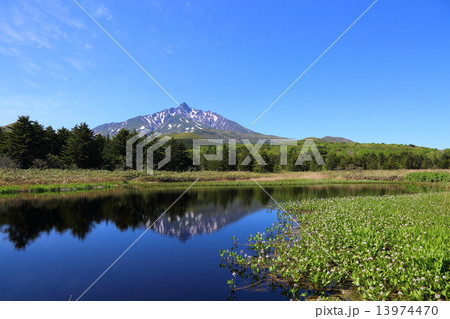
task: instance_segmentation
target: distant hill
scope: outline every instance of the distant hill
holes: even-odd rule
[[[191,133],[183,133],[167,134],[176,139],[212,139],[216,138],[233,139],[248,139],[252,141],[259,139],[270,139],[281,138],[273,135],[266,135],[258,133],[241,133],[225,130],[207,129],[202,130],[197,130]]]
[[[318,142],[322,142],[341,143],[355,143],[354,141],[341,137],[337,137],[327,136],[322,138],[312,137],[308,137],[301,140],[310,139],[311,139]]]
[[[326,136],[322,138],[321,139],[328,142],[348,143],[354,143],[354,141],[341,137],[338,137]]]

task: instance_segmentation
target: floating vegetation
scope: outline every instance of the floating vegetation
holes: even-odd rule
[[[450,238],[450,200],[448,192],[423,194],[371,197],[354,197],[307,200],[283,203],[283,208],[289,213],[278,211],[276,222],[263,233],[251,235],[243,246],[235,237],[233,248],[220,252],[223,259],[222,266],[228,268],[234,275],[228,282],[233,293],[243,287],[257,287],[263,285],[282,288],[289,299],[388,300],[449,300],[450,255],[448,243]]]

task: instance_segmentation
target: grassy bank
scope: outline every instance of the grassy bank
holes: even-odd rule
[[[295,299],[307,298],[383,300],[448,300],[450,296],[450,254],[448,248],[450,237],[450,192],[438,193],[375,197],[356,197],[308,200],[299,202],[290,202],[281,204],[298,223],[292,223],[292,218],[287,214],[280,211],[278,222],[264,233],[251,236],[248,240],[249,249],[242,248],[238,243],[230,250],[221,252],[224,259],[224,265],[242,280],[239,285],[235,279],[229,281],[230,286],[236,290],[245,285],[258,283],[281,287],[290,298]]]
[[[9,186],[0,186],[0,195],[9,195],[23,193],[54,193],[63,192],[86,191],[108,189],[116,188],[118,186],[117,183],[71,183],[69,184],[62,184],[40,185],[31,185]]]
[[[269,173],[259,173],[238,171],[228,172],[202,171],[192,172],[170,172],[158,171],[153,175],[148,175],[142,172],[134,171],[76,170],[63,170],[53,169],[45,170],[31,169],[27,170],[11,169],[0,169],[0,194],[8,194],[28,192],[58,192],[70,190],[87,190],[99,188],[127,187],[156,187],[160,188],[171,187],[184,187],[199,178],[198,186],[253,186],[254,182],[250,179],[255,179],[263,185],[270,186],[316,184],[370,183],[381,182],[396,182],[404,180],[405,176],[412,171],[406,170],[384,171],[355,171],[291,172]],[[440,170],[436,172],[450,172],[450,170]]]
[[[292,180],[296,179],[313,180],[367,180],[390,181],[403,181],[407,174],[416,171],[412,170],[388,170],[344,171],[300,172],[261,173],[238,171],[227,172],[207,171],[181,172],[174,172],[156,171],[154,175],[148,175],[142,172],[130,170],[126,171],[84,170],[70,170],[50,169],[46,170],[32,169],[23,170],[19,169],[0,169],[0,186],[65,184],[84,183],[96,183],[130,181],[149,182],[188,182],[196,180],[198,177],[200,181],[231,181],[248,180],[252,178],[260,180]],[[450,170],[435,170],[434,172],[440,173],[445,172],[449,173]]]

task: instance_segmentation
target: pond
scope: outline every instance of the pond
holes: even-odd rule
[[[156,220],[153,226],[80,300],[227,300],[231,292],[225,281],[231,278],[230,272],[220,266],[219,250],[232,247],[232,235],[245,240],[251,234],[262,231],[274,222],[277,214],[268,212],[266,208],[271,202],[270,197],[257,187],[239,187],[235,188],[192,188],[161,218],[157,219],[184,190],[94,191],[83,193],[10,197],[0,197],[0,300],[62,300],[77,299],[112,262]],[[321,186],[264,187],[278,201],[345,196],[363,196],[407,193],[411,191],[401,185],[319,185]],[[250,289],[237,292],[233,298],[239,300],[287,300],[278,290]]]

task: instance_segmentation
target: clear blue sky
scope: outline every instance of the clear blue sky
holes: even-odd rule
[[[450,0],[381,0],[259,121],[252,127],[252,122],[371,4],[374,0],[202,1],[78,0],[180,103],[185,101],[192,107],[214,111],[258,132],[293,138],[332,136],[341,136],[361,142],[378,142],[421,145],[443,149],[450,147]],[[174,102],[125,55],[87,16],[72,0],[1,0],[0,8],[0,125],[10,124],[20,115],[28,115],[45,125],[70,127],[85,121],[92,127],[108,122],[114,122],[176,106]]]

